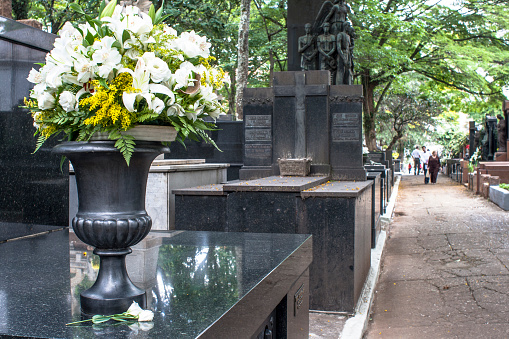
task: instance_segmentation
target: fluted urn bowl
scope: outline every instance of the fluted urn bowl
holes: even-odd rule
[[[82,312],[87,315],[101,314],[105,315],[125,312],[134,300],[142,307],[146,307],[146,299],[145,292],[134,285],[129,278],[125,266],[125,256],[131,252],[130,246],[136,245],[150,233],[152,221],[145,209],[146,184],[151,163],[160,154],[170,150],[159,142],[147,141],[136,141],[136,147],[128,165],[119,150],[115,148],[113,141],[92,141],[90,142],[65,142],[54,147],[53,152],[67,157],[72,163],[75,174],[79,204],[78,211],[71,224],[77,237],[85,243],[95,247],[94,253],[100,256],[100,267],[96,281],[91,288],[81,293],[80,299]]]

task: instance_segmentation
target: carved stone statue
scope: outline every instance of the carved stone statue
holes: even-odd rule
[[[320,57],[320,70],[329,70],[331,73],[331,79],[335,79],[336,66],[336,61],[334,55],[336,51],[336,36],[332,35],[329,31],[330,25],[327,21],[323,24],[324,34],[318,36],[317,43],[319,53]]]
[[[337,59],[337,63],[336,84],[347,84],[350,77],[350,68],[351,64],[350,57],[350,50],[351,42],[350,37],[345,31],[346,26],[344,24],[342,31],[337,34],[336,42],[338,55]]]
[[[356,35],[355,30],[350,24],[349,22],[345,22],[345,31],[348,35],[350,38],[349,60],[350,63],[348,69],[348,76],[345,76],[346,79],[345,79],[344,83],[349,85],[353,84],[354,68],[354,61],[353,54],[355,42]]]
[[[499,120],[497,125],[498,139],[498,151],[501,152],[507,152],[507,131],[506,122],[503,115],[499,114],[498,113],[497,117]]]
[[[330,30],[333,35],[339,34],[343,29],[343,25],[347,20],[347,16],[350,10],[349,6],[345,2],[344,0],[334,0],[333,4],[330,3],[330,1],[326,1],[322,7],[321,11],[324,10],[324,11],[328,9],[328,12],[326,16],[323,21],[331,23]]]
[[[301,68],[303,71],[314,70],[316,69],[316,57],[318,52],[316,48],[316,37],[311,34],[311,24],[308,22],[305,26],[306,35],[299,37],[298,42],[298,51],[301,55]]]

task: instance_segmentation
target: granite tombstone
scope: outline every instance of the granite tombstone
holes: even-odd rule
[[[19,108],[32,86],[26,79],[32,67],[37,68],[35,63],[44,62],[46,54],[52,47],[56,36],[0,16],[0,76],[4,84],[0,89],[0,173],[0,221],[16,223],[35,223],[51,225],[68,226],[67,198],[68,194],[68,177],[65,165],[61,173],[59,166],[60,158],[50,153],[51,149],[55,142],[47,142],[36,154],[32,154],[36,146],[35,130],[32,119],[25,109]]]

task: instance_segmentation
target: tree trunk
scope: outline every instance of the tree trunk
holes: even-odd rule
[[[248,39],[249,33],[250,11],[250,6],[251,0],[241,0],[241,14],[239,27],[238,46],[238,62],[236,78],[236,115],[239,120],[243,120],[243,95],[244,89],[247,85],[248,73],[249,49]]]
[[[377,151],[376,134],[375,126],[376,114],[374,104],[374,89],[376,88],[376,84],[371,81],[370,80],[369,72],[368,75],[364,75],[363,78],[364,111],[363,122],[365,140],[366,146],[370,152]]]

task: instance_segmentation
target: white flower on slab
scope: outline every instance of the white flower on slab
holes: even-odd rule
[[[59,99],[59,103],[66,112],[74,111],[76,107],[76,95],[69,91],[63,91],[60,95]]]
[[[154,313],[152,311],[148,310],[143,310],[139,313],[138,317],[138,321],[141,322],[148,322],[152,321],[154,317]]]
[[[126,312],[128,314],[137,317],[143,310],[139,305],[138,303],[133,301],[133,302]]]

